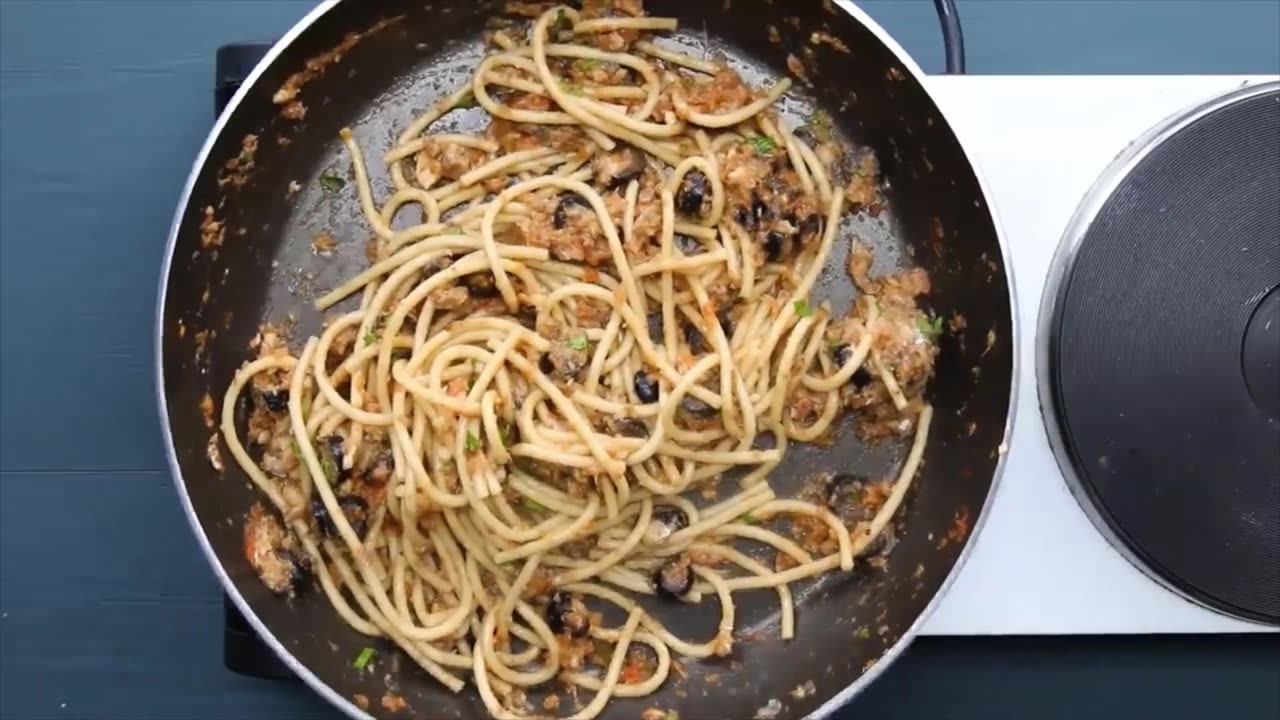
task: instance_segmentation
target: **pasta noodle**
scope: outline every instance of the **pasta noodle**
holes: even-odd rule
[[[355,134],[342,129],[361,208],[374,236],[370,266],[317,299],[320,311],[351,301],[294,355],[278,334],[264,330],[255,341],[260,356],[240,369],[223,397],[221,433],[237,462],[285,520],[282,545],[263,548],[261,512],[246,527],[246,556],[273,590],[282,559],[311,568],[341,618],[359,633],[387,638],[453,692],[472,680],[494,718],[526,716],[523,692],[557,681],[590,694],[568,717],[590,720],[614,697],[647,696],[666,681],[674,653],[699,659],[732,652],[736,593],[765,588],[778,595],[783,639],[796,634],[791,582],[852,568],[888,529],[922,461],[932,410],[919,399],[931,366],[911,367],[912,353],[931,361],[932,345],[914,327],[921,316],[910,302],[865,292],[845,319],[808,300],[849,212],[835,166],[770,108],[790,87],[785,78],[761,93],[745,87],[726,66],[655,45],[646,34],[675,29],[675,19],[594,14],[553,7],[534,21],[526,43],[504,31],[467,86],[436,103],[382,153],[395,191],[380,205]],[[768,479],[792,442],[828,438],[846,406],[892,421],[900,434],[915,436],[903,467],[870,521],[849,523],[821,498],[778,498]],[[718,602],[721,620],[704,641],[679,638],[636,598],[657,594],[679,603]],[[485,136],[429,132],[437,120],[473,101],[493,119]],[[709,505],[698,498],[729,470],[740,474],[737,490]],[[583,600],[620,609],[626,621],[608,628]],[[422,222],[392,226],[401,208],[417,204]],[[246,428],[235,412],[246,395],[253,409]],[[590,671],[595,643],[612,648]],[[803,526],[820,535],[820,543],[792,531]],[[770,203],[756,195],[760,187],[776,188]]]

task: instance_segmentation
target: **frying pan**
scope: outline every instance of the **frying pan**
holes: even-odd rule
[[[219,399],[262,321],[296,322],[298,338],[314,332],[323,318],[310,305],[317,292],[363,268],[366,229],[353,193],[326,193],[318,181],[322,173],[348,170],[336,131],[349,125],[365,148],[384,148],[411,117],[466,81],[480,56],[485,23],[502,12],[501,2],[345,1],[322,4],[290,30],[253,71],[220,117],[194,165],[174,218],[162,270],[157,313],[157,384],[167,447],[181,501],[205,553],[233,602],[276,654],[322,696],[352,717],[367,716],[352,702],[356,693],[374,699],[367,712],[383,717],[478,718],[486,711],[471,689],[455,695],[438,686],[389,644],[358,635],[339,619],[318,590],[284,601],[264,588],[242,556],[242,521],[256,494],[233,463],[219,472],[207,457],[213,430],[201,405],[207,394]],[[1007,255],[985,188],[968,154],[922,83],[923,73],[888,35],[859,9],[822,2],[649,0],[648,13],[679,18],[683,43],[727,57],[753,83],[786,71],[789,54],[800,60],[806,78],[780,107],[793,120],[819,106],[829,112],[847,141],[874,149],[881,162],[887,210],[856,219],[856,234],[876,252],[875,273],[915,264],[929,271],[933,289],[922,305],[949,320],[927,396],[936,408],[924,464],[896,524],[899,540],[883,569],[860,568],[799,588],[796,639],[780,641],[772,593],[740,594],[734,653],[727,659],[685,663],[687,677],[673,676],[655,696],[614,700],[601,717],[634,719],[650,706],[676,710],[684,719],[827,716],[875,678],[905,648],[955,573],[984,517],[1012,426],[1017,347]],[[874,478],[893,477],[905,453],[902,443],[861,444],[846,425],[832,447],[797,446],[770,481],[785,496],[817,472],[853,472]],[[299,97],[308,109],[303,119],[286,118],[271,98],[288,76],[313,67]],[[815,294],[845,308],[853,291],[840,256],[831,259]],[[715,623],[714,609],[691,608],[663,618],[676,633],[700,635]],[[962,70],[957,20],[950,0],[937,0],[949,39],[948,68]],[[334,257],[315,257],[310,240],[322,230],[339,240]],[[356,671],[351,660],[370,643],[378,650],[378,672]],[[389,690],[409,706],[394,715],[377,702]],[[372,169],[375,191],[385,194],[390,180],[377,161]],[[201,230],[208,211],[224,225],[219,238]],[[258,138],[250,163],[243,154],[247,134]]]

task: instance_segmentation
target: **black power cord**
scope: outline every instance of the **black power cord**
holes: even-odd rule
[[[966,70],[966,63],[964,41],[960,20],[955,0],[934,0],[935,5],[941,26],[945,57],[945,73],[954,75],[965,74]]]

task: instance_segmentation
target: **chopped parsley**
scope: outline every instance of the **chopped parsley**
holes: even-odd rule
[[[375,654],[374,648],[369,647],[364,647],[353,662],[353,667],[357,669],[363,669],[368,666]]]
[[[566,346],[574,350],[580,351],[585,350],[589,347],[589,341],[585,333],[574,336],[565,341]]]
[[[468,90],[460,96],[453,106],[453,109],[468,109],[478,107],[478,102],[476,99],[473,91]]]
[[[338,192],[344,188],[347,183],[346,179],[331,171],[326,171],[320,175],[319,183],[322,189],[327,192],[334,193]]]
[[[560,84],[562,89],[566,92],[573,95],[580,96],[584,93],[582,86],[578,84],[562,82]]]
[[[571,28],[570,22],[563,8],[557,12],[556,19],[552,22],[550,30],[553,32],[561,32]]]
[[[867,627],[863,626],[858,629],[855,633],[855,637],[862,640],[870,639],[870,632]]]
[[[743,515],[739,517],[739,521],[745,524],[752,525],[759,524],[760,520],[754,516],[748,513]]]
[[[759,154],[764,155],[772,152],[778,147],[773,139],[765,135],[752,135],[747,139],[747,143]]]
[[[498,429],[499,431],[499,438],[503,446],[506,447],[510,445],[511,436],[510,435],[510,427],[505,424],[501,424]]]
[[[527,498],[522,502],[525,508],[533,512],[545,512],[547,508],[541,504],[531,499]]]
[[[468,452],[475,452],[481,449],[481,442],[479,438],[468,431],[465,441],[465,447]]]
[[[326,453],[322,453],[320,459],[322,470],[327,480],[332,484],[336,479],[338,475],[338,469],[334,459]]]
[[[301,462],[303,459],[300,447],[296,440],[292,439],[290,441],[290,449],[294,457]]]
[[[377,334],[372,330],[370,330],[365,333],[363,337],[363,341],[365,346],[369,346],[374,344],[377,342],[378,338]]]
[[[941,316],[936,316],[931,319],[921,316],[917,321],[917,326],[921,334],[928,339],[933,340],[940,336],[943,331],[943,320]]]
[[[802,318],[811,316],[813,312],[806,299],[800,299],[793,302],[793,306],[795,313]]]
[[[582,72],[587,72],[601,67],[602,63],[600,60],[592,58],[579,58],[573,62],[573,67]]]

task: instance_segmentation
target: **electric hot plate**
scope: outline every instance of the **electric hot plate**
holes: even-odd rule
[[[1137,140],[1117,158],[1080,205],[1054,260],[1041,311],[1040,394],[1055,454],[1073,492],[1095,524],[1133,563],[1170,588],[1217,611],[1263,623],[1280,623],[1280,83],[1236,89],[1168,120]]]

